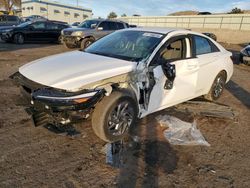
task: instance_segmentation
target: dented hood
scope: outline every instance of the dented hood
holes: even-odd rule
[[[37,60],[23,66],[18,70],[22,75],[31,80],[40,84],[56,88],[63,89],[70,91],[76,91],[85,85],[89,84],[105,79],[130,72],[136,67],[136,63],[128,61],[97,55],[83,52],[79,51],[75,51],[52,56]]]

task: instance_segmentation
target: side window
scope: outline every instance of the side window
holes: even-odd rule
[[[43,22],[37,22],[30,25],[35,29],[45,29],[45,23]]]
[[[179,39],[177,40],[172,42],[164,47],[163,48],[161,52],[160,51],[160,55],[161,59],[166,61],[173,60],[181,59],[185,58],[185,54],[184,45],[185,44],[184,39]]]
[[[17,17],[13,16],[8,16],[7,19],[9,21],[13,21],[13,22],[17,21]]]
[[[47,29],[52,30],[58,30],[59,28],[57,24],[51,23],[47,23]]]
[[[117,23],[117,29],[124,29],[124,24],[122,23],[117,22],[116,25]]]
[[[100,23],[98,27],[102,27],[104,31],[105,30],[109,30],[109,26],[107,22],[105,21],[101,23]]]
[[[219,50],[214,44],[207,39],[203,37],[199,36],[194,36],[194,41],[196,49],[196,55],[200,55],[209,53],[218,52]]]
[[[108,22],[109,28],[109,30],[117,30],[117,26],[115,22]]]

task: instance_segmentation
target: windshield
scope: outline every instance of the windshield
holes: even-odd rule
[[[163,37],[163,35],[161,34],[149,32],[139,31],[128,30],[125,30],[121,31],[115,32],[97,41],[88,47],[84,52],[91,53],[121,59],[131,61],[140,61],[144,59],[150,55],[158,44],[159,44]]]
[[[77,27],[84,28],[93,29],[97,26],[100,21],[96,20],[88,20],[83,22]]]
[[[18,25],[17,27],[26,27],[26,26],[31,24],[31,22],[25,22],[23,23]]]

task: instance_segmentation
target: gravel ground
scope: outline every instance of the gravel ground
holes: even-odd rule
[[[0,187],[6,187],[10,188],[17,187],[60,187],[71,188],[94,187],[176,187],[180,188],[199,187],[216,187],[231,188],[235,187],[244,188],[250,186],[250,118],[250,83],[250,67],[236,64],[234,74],[219,102],[231,106],[236,112],[235,120],[202,117],[172,112],[168,110],[153,114],[140,121],[133,134],[137,136],[136,142],[128,140],[122,153],[123,165],[119,168],[115,168],[105,163],[106,156],[103,151],[105,143],[98,139],[94,134],[88,121],[77,125],[73,128],[70,136],[53,129],[49,130],[43,127],[34,127],[29,116],[25,113],[20,96],[19,90],[7,77],[13,73],[22,65],[39,58],[67,51],[62,45],[44,44],[27,44],[20,46],[12,44],[0,43],[0,161]],[[198,146],[174,146],[169,144],[163,136],[163,130],[154,118],[158,115],[168,113],[187,121],[196,120],[199,128],[204,136],[211,145],[210,147]],[[236,53],[242,46],[223,44],[227,48]]]

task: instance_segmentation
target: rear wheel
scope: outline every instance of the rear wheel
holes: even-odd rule
[[[14,36],[14,43],[17,44],[24,44],[25,38],[24,40],[24,35],[20,33],[16,34]]]
[[[96,135],[103,140],[107,142],[114,142],[119,140],[123,138],[128,132],[131,126],[135,124],[137,117],[138,112],[136,103],[132,97],[127,94],[120,92],[114,92],[109,96],[104,98],[97,104],[92,116],[92,127]]]
[[[81,43],[81,50],[83,50],[93,43],[95,40],[92,38],[86,38],[82,40]]]
[[[205,99],[213,101],[217,100],[222,94],[225,86],[226,80],[226,73],[224,72],[220,72],[216,77],[208,94],[204,96]]]

